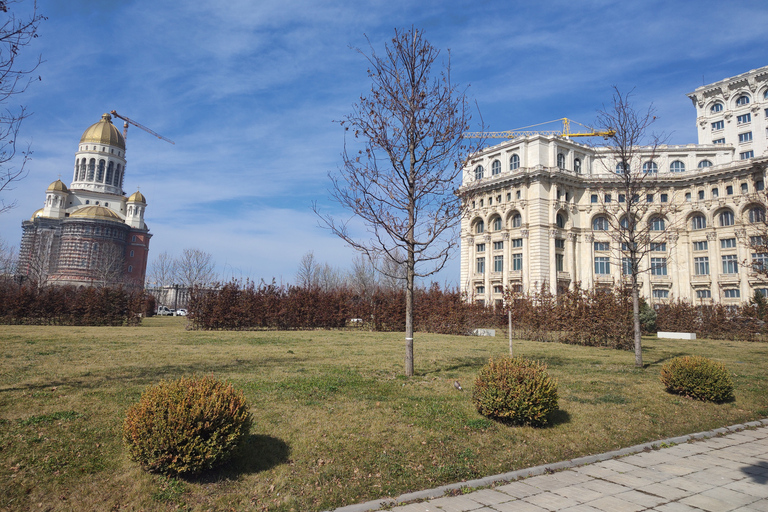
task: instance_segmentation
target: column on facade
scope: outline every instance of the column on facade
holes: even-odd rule
[[[555,248],[557,233],[557,229],[551,229],[549,232],[549,253],[543,261],[549,261],[549,283],[550,293],[557,296],[557,268],[555,263],[556,253],[556,248]]]
[[[570,290],[574,290],[576,281],[576,261],[575,257],[576,251],[576,243],[577,235],[574,233],[568,233],[566,239],[567,241],[565,247],[565,270],[568,274],[570,279],[569,288]]]
[[[676,233],[669,233],[667,237],[668,252],[664,255],[668,258],[667,271],[670,275],[671,281],[670,295],[679,298],[689,296],[691,288],[691,262],[693,261],[690,257],[691,244],[687,236],[681,237]],[[647,294],[652,297],[652,291],[649,287]],[[671,256],[672,249],[675,248],[675,255]],[[675,273],[671,272],[674,264]]]
[[[718,303],[722,300],[721,291],[719,284],[719,278],[722,267],[720,252],[720,248],[715,231],[707,233],[708,253],[710,255],[711,297],[714,303]]]
[[[485,250],[484,255],[485,261],[483,277],[484,295],[484,299],[486,306],[493,304],[492,291],[491,277],[493,269],[493,256],[491,235],[485,234],[483,238],[483,242],[485,245]]]
[[[746,302],[751,299],[749,280],[749,271],[751,263],[750,242],[747,236],[746,230],[742,229],[738,229],[734,232],[737,238],[737,260],[739,263],[739,284],[741,300]]]

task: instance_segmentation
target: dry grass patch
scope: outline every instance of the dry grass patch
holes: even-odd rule
[[[635,369],[633,353],[605,349],[531,342],[516,342],[516,355],[543,360],[559,383],[560,409],[552,426],[544,429],[504,426],[480,416],[471,403],[472,385],[479,369],[491,357],[506,353],[505,338],[474,338],[418,334],[415,347],[416,378],[402,378],[403,335],[349,331],[267,332],[186,332],[184,318],[153,318],[136,328],[105,328],[12,326],[3,328],[0,378],[0,510],[144,510],[211,509],[298,511],[320,510],[603,451],[768,416],[765,367],[768,362],[768,345],[736,342],[645,340],[644,360],[651,362],[643,369]],[[244,453],[222,470],[196,479],[178,480],[145,473],[129,460],[119,432],[126,411],[148,385],[194,373],[229,380],[247,396],[255,421]],[[736,400],[725,405],[697,402],[666,393],[659,381],[659,367],[671,357],[695,353],[723,362],[733,374]],[[459,379],[466,391],[455,391],[453,381]]]

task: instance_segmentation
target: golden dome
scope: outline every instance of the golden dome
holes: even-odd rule
[[[30,221],[34,221],[34,219],[38,217],[42,217],[43,211],[44,209],[42,208],[35,211],[30,219]]]
[[[50,184],[46,191],[53,191],[68,192],[68,190],[65,184],[64,184],[60,179]]]
[[[70,215],[70,218],[87,218],[111,220],[122,222],[122,219],[114,212],[108,208],[100,206],[88,206],[77,210]]]
[[[100,121],[90,126],[83,134],[80,143],[86,143],[90,142],[115,146],[125,150],[125,141],[121,133],[112,123],[110,114],[105,113]]]
[[[139,191],[138,191],[134,193],[128,198],[128,202],[139,202],[147,204],[146,203],[146,199],[144,195]]]

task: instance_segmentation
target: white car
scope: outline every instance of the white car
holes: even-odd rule
[[[187,316],[187,310],[182,308],[177,310],[176,309],[175,315],[178,316]]]
[[[175,311],[165,306],[159,306],[156,314],[159,316],[173,316],[174,312]]]

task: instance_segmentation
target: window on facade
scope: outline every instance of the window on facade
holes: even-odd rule
[[[696,291],[696,295],[697,299],[707,299],[711,298],[711,291],[708,289],[701,289]]]
[[[764,241],[763,236],[751,236],[750,239],[750,245],[754,247],[757,246],[762,246],[764,245]]]
[[[712,123],[711,125],[712,131],[724,130],[724,121],[720,120],[722,121],[717,121]]]
[[[763,180],[757,180],[755,183],[755,190],[758,191],[763,191],[764,189],[764,184]]]
[[[476,273],[483,274],[485,271],[485,258],[483,257],[479,257],[477,258],[476,259]]]
[[[726,239],[722,239],[720,240],[721,246],[722,249],[731,248],[735,248],[736,246],[736,238],[728,238]]]
[[[489,206],[493,204],[493,199],[494,198],[490,197],[488,199],[488,204]]]
[[[691,227],[693,230],[706,229],[706,218],[702,215],[696,215],[691,218]]]
[[[667,276],[667,258],[655,258],[651,257],[651,275],[658,276]]]
[[[629,171],[629,169],[625,162],[618,162],[616,166],[616,171],[615,169],[616,174],[624,174],[624,173]]]
[[[712,144],[718,145],[716,144],[725,144],[725,138],[724,138],[713,139]]]
[[[565,157],[563,153],[558,153],[557,156],[557,167],[561,169],[565,169]]]
[[[503,248],[503,241],[497,241],[493,242],[493,250],[502,250]]]
[[[651,230],[656,231],[663,231],[665,228],[665,222],[663,218],[659,216],[656,216],[651,219],[650,224]]]
[[[492,163],[492,175],[496,175],[500,174],[501,170],[501,164],[499,160],[494,160]]]
[[[132,265],[129,265],[128,268],[128,273],[132,273],[132,269],[133,269]]]
[[[718,188],[713,188],[711,191],[712,196],[713,198],[717,198],[719,195],[719,193]]]
[[[741,152],[739,155],[741,160],[749,159],[754,158],[754,152],[753,150],[749,150],[751,151]]]
[[[610,275],[610,261],[609,257],[596,256],[594,259],[595,274],[602,275]]]
[[[511,224],[513,228],[517,228],[521,227],[522,222],[522,218],[520,214],[516,213],[512,216],[511,220]]]
[[[708,242],[706,241],[694,241],[693,244],[693,250],[696,251],[704,251],[708,250]]]
[[[621,218],[619,224],[621,229],[629,229],[630,225],[630,218],[625,216]]]
[[[513,249],[514,248],[519,248],[523,246],[523,242],[522,238],[516,238],[518,239],[513,239],[511,240]]]
[[[556,216],[556,223],[557,227],[562,229],[565,228],[566,223],[565,218],[563,215],[558,213]]]
[[[764,297],[768,297],[768,288],[758,288],[754,290],[756,291],[754,292],[758,293]]]
[[[713,105],[712,106],[710,110],[712,113],[721,112],[723,109],[723,104],[719,102],[718,102]]]
[[[765,210],[761,207],[754,207],[749,210],[749,223],[760,223],[765,221]]]
[[[703,168],[712,167],[713,163],[709,160],[706,159],[701,161],[698,164],[698,168]]]
[[[726,194],[729,195],[733,195],[733,186],[729,185],[727,186],[726,187]]]
[[[748,184],[746,183],[741,183],[741,193],[743,194],[747,194],[748,192]]]
[[[482,179],[484,174],[484,169],[482,165],[478,165],[475,169],[475,179],[478,180]]]
[[[705,196],[705,194],[703,190],[699,190],[701,191],[698,191],[698,198],[699,200],[703,200]]]
[[[497,203],[501,203],[502,197],[501,195],[497,195],[496,198]]]
[[[493,229],[494,231],[498,231],[502,229],[502,221],[500,217],[495,217],[493,221]]]
[[[738,263],[736,255],[722,255],[722,274],[738,274]]]
[[[632,259],[628,257],[622,257],[622,274],[625,275],[631,275],[632,273]]]
[[[664,203],[668,202],[668,194],[664,193],[660,194],[660,200],[663,204]]]
[[[656,163],[651,161],[643,163],[642,169],[644,173],[649,174],[656,174],[658,171],[658,167]]]
[[[591,194],[590,202],[594,204],[594,203],[598,203],[598,195],[596,194]]]
[[[594,242],[594,250],[597,251],[608,251],[610,248],[610,243],[608,242]]]
[[[556,271],[559,272],[563,272],[564,270],[564,255],[562,254],[556,254],[555,257],[555,261]]]
[[[729,299],[740,298],[740,290],[738,289],[725,289],[724,292],[724,298]]]
[[[646,202],[648,203],[652,203],[654,199],[654,195],[652,194],[646,194]]]
[[[88,168],[87,179],[88,181],[92,181],[94,180],[95,168],[96,162],[95,164],[95,159],[91,159],[88,164]]]
[[[737,116],[737,124],[745,124],[751,122],[751,113],[745,113],[747,114]]]
[[[762,253],[751,253],[752,261],[752,267],[755,271],[759,272],[764,273],[768,270],[768,254]]]
[[[105,162],[104,160],[100,160],[98,165],[98,169],[96,177],[96,181],[99,182],[103,182],[104,178],[105,166]]]
[[[618,201],[619,203],[623,203],[626,201],[626,197],[625,194],[619,194],[618,197]]]
[[[694,275],[709,275],[709,264],[708,257],[694,257]]]
[[[516,199],[521,199],[521,192],[522,191],[518,190],[516,192]]]
[[[668,299],[669,295],[669,291],[665,289],[656,289],[652,290],[653,298],[658,299]]]
[[[501,285],[494,285],[493,288],[493,293],[498,294],[504,293],[503,292],[503,286]]]
[[[604,202],[606,203],[610,203],[612,201],[612,197],[611,194],[605,194],[604,198]]]
[[[518,155],[517,154],[513,154],[510,158],[510,170],[512,171],[518,169],[520,166],[520,160]]]
[[[512,270],[515,271],[520,271],[522,270],[523,260],[523,255],[521,254],[513,254],[512,257]]]
[[[476,293],[479,294],[484,294],[485,292],[485,287],[483,286],[477,286],[476,289]],[[483,304],[483,301],[479,301],[479,303]]]
[[[746,105],[750,103],[750,99],[749,96],[745,95],[740,95],[736,101],[736,106],[741,106]]]
[[[738,134],[739,142],[742,143],[749,142],[753,140],[752,136],[752,132],[750,131],[751,132],[746,132]]]
[[[650,250],[656,252],[666,252],[667,248],[667,246],[666,242],[652,242],[650,245]]]
[[[483,243],[476,245],[476,252],[484,252],[485,250],[485,244]]]
[[[581,161],[579,158],[575,158],[574,161],[574,171],[578,174],[582,173],[581,172]]]
[[[600,216],[593,219],[592,226],[593,231],[607,231],[609,228],[609,223],[607,218]]]
[[[508,192],[506,196],[506,199],[508,202],[511,201],[511,192]]]
[[[679,160],[674,160],[670,165],[670,172],[684,172],[685,170],[685,166],[683,162]]]
[[[493,265],[493,271],[496,272],[503,272],[503,256],[501,255],[496,255],[498,256],[494,256]]]

